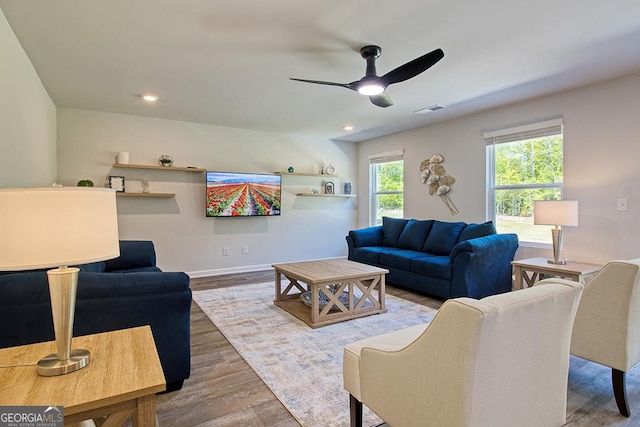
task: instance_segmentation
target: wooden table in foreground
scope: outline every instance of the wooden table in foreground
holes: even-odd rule
[[[602,265],[570,261],[563,265],[549,263],[546,258],[539,257],[514,261],[511,263],[513,267],[515,277],[513,287],[516,290],[532,286],[543,275],[548,275],[556,277],[564,278],[583,283],[587,281],[601,269]]]
[[[313,328],[365,316],[386,312],[385,303],[385,276],[388,270],[343,259],[328,259],[278,264],[274,264],[275,272],[275,305],[290,313]],[[311,308],[304,304],[299,297],[308,290],[311,292]],[[321,309],[319,302],[321,293],[327,297],[328,303]],[[281,276],[283,276],[290,281],[283,290]],[[346,298],[342,297],[346,293]]]
[[[133,427],[156,427],[155,394],[165,390],[165,380],[151,331],[149,326],[133,328],[73,338],[72,348],[83,348],[90,351],[90,362],[87,367],[65,375],[46,377],[37,375],[35,365],[0,369],[0,405],[64,406],[64,424],[68,425],[95,418],[108,417],[102,426],[122,425],[131,415]],[[48,354],[55,353],[55,341],[0,349],[0,365],[10,365],[34,363]]]

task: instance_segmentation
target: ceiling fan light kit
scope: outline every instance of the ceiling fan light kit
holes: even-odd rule
[[[367,96],[378,95],[384,92],[385,88],[382,86],[378,84],[372,83],[374,84],[367,84],[359,86],[357,91],[361,94]]]
[[[382,51],[379,46],[369,45],[361,48],[360,53],[367,63],[365,76],[359,80],[348,83],[340,83],[324,81],[290,78],[292,80],[308,83],[343,87],[360,93],[369,97],[371,102],[375,105],[384,108],[394,105],[391,98],[384,92],[389,85],[405,81],[418,75],[434,65],[444,57],[444,52],[440,49],[436,49],[426,54],[400,66],[380,77],[377,74],[375,61],[380,55]]]

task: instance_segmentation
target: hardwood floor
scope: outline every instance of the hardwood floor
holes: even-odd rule
[[[191,311],[191,340],[192,360],[191,377],[186,380],[181,390],[157,396],[157,412],[159,425],[163,427],[227,426],[232,427],[298,427],[297,422],[194,302]],[[572,409],[565,426],[640,426],[640,370],[634,369],[627,374],[628,395],[632,416],[628,418],[620,416],[617,412],[610,385],[610,369],[595,367],[596,376],[590,362],[572,357],[569,386],[569,405]],[[211,277],[191,280],[191,286],[194,291],[272,281],[274,277],[273,270]],[[387,293],[437,309],[443,301],[387,285]]]

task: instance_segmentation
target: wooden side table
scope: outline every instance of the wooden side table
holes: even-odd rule
[[[73,338],[72,347],[89,349],[91,359],[87,367],[69,374],[51,377],[37,376],[35,363],[44,356],[55,352],[55,341],[0,349],[0,365],[34,364],[30,366],[13,367],[0,370],[0,401],[2,405],[64,406],[64,425],[107,416],[107,420],[104,425],[121,425],[132,416],[132,426],[137,427],[156,427],[155,394],[165,390],[165,379],[149,325],[140,327]]]
[[[515,277],[513,285],[514,290],[522,289],[531,286],[544,275],[548,275],[567,279],[583,283],[587,281],[601,269],[602,265],[570,261],[563,265],[549,263],[546,258],[539,257],[514,261],[511,263],[513,267]]]

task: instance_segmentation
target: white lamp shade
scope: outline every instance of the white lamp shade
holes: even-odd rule
[[[105,260],[119,256],[119,244],[115,190],[103,188],[71,187],[52,187],[46,188],[0,189],[0,271],[34,269],[74,265]]]
[[[534,201],[534,225],[540,225],[569,226],[578,226],[578,201],[566,200],[548,200],[544,201]]]

